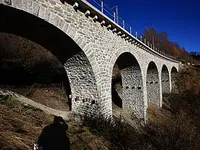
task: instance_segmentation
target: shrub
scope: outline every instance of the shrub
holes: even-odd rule
[[[9,108],[13,108],[18,107],[20,103],[16,100],[14,99],[13,98],[11,95],[7,94],[8,95],[0,95],[0,104],[8,106]]]
[[[83,126],[85,126],[89,127],[92,132],[100,137],[104,137],[105,139],[109,141],[110,144],[108,145],[109,149],[118,150],[123,150],[142,149],[148,149],[146,143],[145,145],[144,137],[133,127],[127,122],[126,121],[122,121],[122,118],[104,119],[104,117],[100,115],[101,116],[91,118],[86,116],[82,118]]]

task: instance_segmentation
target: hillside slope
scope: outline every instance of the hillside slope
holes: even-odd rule
[[[3,94],[5,95],[0,95],[0,123],[1,121],[0,128],[0,149],[5,150],[32,150],[34,145],[35,144],[43,129],[48,125],[52,124],[54,119],[54,115],[45,113],[43,111],[33,107],[24,103],[20,103],[18,99],[12,95],[7,95]],[[70,140],[72,150],[97,149],[107,150],[106,146],[102,143],[105,143],[98,137],[92,134],[87,127],[83,127],[80,123],[71,118],[70,120],[66,121],[69,127],[67,134]]]

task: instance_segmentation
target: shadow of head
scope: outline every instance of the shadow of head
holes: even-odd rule
[[[38,139],[38,143],[39,147],[43,150],[69,150],[70,148],[70,142],[66,132],[68,128],[68,126],[65,121],[64,121],[62,117],[55,116],[54,119],[53,123],[48,125],[43,129],[41,134]]]
[[[53,124],[58,125],[65,127],[65,130],[69,129],[68,128],[68,126],[62,117],[58,116],[55,116],[54,119]]]

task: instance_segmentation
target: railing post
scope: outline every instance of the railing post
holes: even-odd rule
[[[114,11],[113,15],[114,13],[114,22],[116,22],[116,13]]]
[[[132,34],[132,27],[130,27],[130,34]]]
[[[101,0],[101,12],[103,13],[104,8],[104,4],[103,0]]]
[[[140,41],[142,41],[142,36],[140,36]]]
[[[125,21],[123,19],[123,27],[125,30]]]

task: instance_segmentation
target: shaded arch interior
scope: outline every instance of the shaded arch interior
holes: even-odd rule
[[[112,97],[113,102],[116,104],[116,96],[114,96],[115,93],[120,100],[121,108],[123,108],[123,111],[128,111],[129,113],[133,113],[139,117],[143,117],[143,111],[142,113],[143,107],[143,94],[142,77],[141,70],[138,62],[134,56],[130,53],[126,52],[122,54],[121,54],[116,61],[113,69],[112,82],[112,91],[114,91]]]
[[[0,33],[0,69],[1,75],[0,82],[0,86],[2,86],[2,89],[7,89],[16,92],[36,101],[46,105],[48,102],[48,106],[58,109],[62,109],[66,111],[71,109],[71,102],[67,96],[71,94],[70,86],[69,85],[69,81],[67,77],[66,72],[63,66],[56,57],[47,50],[35,43],[29,40],[16,35],[5,33]],[[57,103],[58,97],[61,102],[59,106]]]
[[[61,62],[65,69],[67,76],[69,80],[71,90],[72,106],[72,110],[82,112],[86,110],[90,111],[89,109],[85,109],[86,103],[90,103],[98,100],[96,81],[92,68],[92,67],[86,55],[76,43],[67,35],[65,33],[46,21],[26,12],[17,9],[2,5],[0,5],[0,16],[1,20],[0,27],[0,32],[8,33],[20,36],[30,40],[38,44],[43,47],[49,51]]]
[[[167,65],[163,65],[161,72],[161,76],[162,88],[162,92],[163,94],[170,93],[170,89],[169,76],[169,72],[167,67],[165,66]]]
[[[177,92],[176,80],[178,72],[176,68],[174,67],[172,67],[171,72],[171,82],[172,90],[173,92]]]
[[[151,61],[148,66],[147,73],[147,78],[146,82],[147,88],[147,97],[148,103],[150,103],[154,104],[159,105],[160,99],[160,93],[159,78],[158,71],[157,67],[155,63]]]
[[[172,67],[171,72],[172,73],[178,73],[177,69],[174,67]]]
[[[82,51],[76,43],[68,36],[63,32],[51,24],[47,22],[46,21],[26,12],[10,7],[2,5],[0,5],[0,9],[1,11],[0,16],[1,20],[0,27],[0,32],[4,32],[9,33],[23,37],[38,44],[48,50],[57,57],[59,61],[63,64],[72,56]]]

